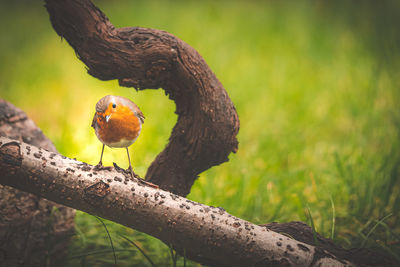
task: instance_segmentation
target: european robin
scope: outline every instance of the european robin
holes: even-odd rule
[[[105,145],[106,145],[112,148],[126,148],[129,164],[129,170],[133,178],[134,175],[130,159],[128,147],[134,143],[138,137],[141,131],[142,125],[144,122],[144,116],[136,104],[127,98],[120,96],[107,95],[99,100],[96,105],[96,111],[91,125],[94,129],[97,137],[103,144],[100,160],[97,166],[102,168],[102,158]]]

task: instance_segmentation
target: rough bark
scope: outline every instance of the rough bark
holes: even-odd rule
[[[147,186],[137,181],[131,181],[129,174],[111,167],[103,170],[97,170],[95,167],[22,142],[0,137],[0,170],[3,174],[0,179],[0,183],[20,189],[48,199],[116,222],[146,233],[158,238],[167,244],[171,244],[179,251],[185,250],[190,257],[212,265],[225,266],[320,266],[318,264],[336,266],[352,266],[349,262],[337,258],[329,252],[295,240],[288,237],[230,215],[221,208],[212,207],[194,202],[169,192]]]
[[[74,220],[75,212],[74,210],[41,198],[37,196],[6,186],[0,185],[0,266],[40,266],[44,266],[46,262],[53,262],[61,260],[66,254],[66,248],[74,230]],[[0,99],[0,135],[7,136],[18,140],[22,140],[30,144],[41,147],[53,152],[56,152],[54,145],[27,116],[24,112],[4,100]],[[0,176],[4,175],[2,170]]]
[[[326,238],[316,233],[318,244],[318,248],[328,251],[332,254],[341,259],[347,260],[352,262],[358,266],[398,266],[400,263],[396,261],[393,257],[376,250],[365,248],[360,248],[344,249],[334,244],[332,240]],[[304,243],[311,245],[315,245],[314,234],[310,226],[302,222],[296,222],[280,223],[272,222],[274,223],[264,224],[263,226],[275,232],[284,234]]]
[[[200,173],[215,165],[220,164],[228,160],[228,156],[232,151],[236,152],[238,144],[236,137],[239,129],[239,120],[234,106],[222,85],[200,55],[190,46],[176,37],[164,31],[137,27],[131,28],[115,28],[104,14],[88,0],[45,0],[52,25],[58,34],[67,40],[70,45],[74,48],[78,57],[87,65],[89,74],[102,80],[118,79],[121,86],[134,87],[138,90],[163,88],[166,94],[175,102],[178,119],[174,127],[166,147],[156,158],[149,168],[146,174],[146,179],[166,190],[184,196],[188,194],[193,183]]]

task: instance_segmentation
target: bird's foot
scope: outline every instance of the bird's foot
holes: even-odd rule
[[[112,167],[110,166],[103,166],[102,162],[99,162],[94,168],[94,170],[106,170],[111,171]]]
[[[132,180],[134,180],[134,178],[140,179],[140,176],[136,174],[133,170],[131,166],[129,166],[129,167],[126,171],[130,173]]]
[[[104,167],[102,163],[102,161],[100,161],[95,167],[96,169],[100,169]]]
[[[147,182],[147,181],[143,179],[133,171],[132,167],[131,166],[126,170],[131,173],[132,180],[136,180],[133,178],[135,178],[141,183],[157,189],[159,188],[159,186],[150,182]]]

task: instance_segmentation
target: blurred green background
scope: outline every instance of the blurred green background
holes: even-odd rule
[[[400,53],[400,1],[211,1],[122,1],[95,1],[116,27],[139,26],[165,30],[179,37],[200,52],[227,90],[237,109],[241,123],[239,153],[230,155],[230,161],[201,174],[188,198],[209,205],[224,207],[230,213],[255,223],[284,222],[299,220],[310,223],[312,218],[317,231],[344,247],[371,247],[384,251],[400,259]],[[115,94],[131,98],[139,105],[146,117],[141,136],[130,149],[135,170],[142,176],[152,161],[165,145],[176,119],[174,104],[165,97],[162,90],[148,90],[137,93],[133,88],[120,88],[116,81],[102,82],[88,75],[70,46],[57,35],[52,28],[42,1],[0,1],[0,96],[24,110],[55,144],[61,154],[96,165],[101,151],[101,145],[90,126],[95,104],[105,94]],[[79,211],[76,218],[77,230],[65,266],[110,266],[113,262],[113,257],[105,229],[97,219]],[[169,248],[154,238],[107,221],[107,226],[116,247],[118,266],[151,266],[144,256],[120,235],[126,236],[137,244],[159,266],[173,266]],[[104,159],[106,166],[116,162],[123,167],[128,167],[124,150],[106,148]],[[182,267],[183,261],[181,257],[177,263]],[[50,252],[48,263],[52,265]]]

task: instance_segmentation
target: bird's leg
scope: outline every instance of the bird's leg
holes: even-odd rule
[[[95,166],[95,168],[100,169],[103,167],[102,163],[102,159],[105,145],[103,144],[101,155],[99,163]]]
[[[132,179],[135,177],[136,177],[136,175],[133,171],[133,169],[131,165],[131,162],[129,152],[128,147],[126,147],[127,154],[128,156],[129,166],[128,171],[130,172]]]
[[[142,179],[137,175],[134,173],[132,167],[130,159],[129,152],[128,148],[126,148],[128,156],[129,164],[128,172],[129,171],[133,180],[133,178],[138,178],[138,181],[154,188],[159,188],[159,186],[152,183],[148,182],[143,179]]]

